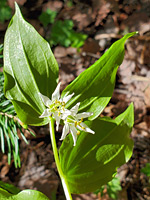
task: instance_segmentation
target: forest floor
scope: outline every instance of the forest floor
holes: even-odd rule
[[[48,8],[58,12],[55,20],[62,20],[69,19],[74,21],[74,31],[87,34],[87,38],[83,46],[78,49],[70,46],[64,47],[60,45],[54,46],[52,49],[59,65],[62,90],[83,71],[94,63],[111,45],[115,41],[121,37],[124,33],[135,31],[139,31],[139,35],[133,37],[126,42],[126,48],[124,60],[118,70],[115,89],[111,100],[103,112],[101,116],[108,116],[114,118],[124,111],[131,102],[134,102],[135,122],[131,135],[134,141],[134,147],[133,154],[129,162],[125,164],[118,169],[118,175],[120,178],[122,189],[118,196],[117,200],[150,200],[150,184],[148,178],[141,170],[148,163],[150,163],[150,2],[147,0],[118,0],[114,1],[110,0],[64,1],[51,1],[39,0],[35,1],[23,0],[17,0],[18,4],[21,6],[24,17],[28,22],[32,24],[35,28],[43,37],[47,37],[50,33],[51,29],[51,25],[43,26],[38,19],[39,15]],[[15,169],[13,162],[10,166],[7,163],[7,155],[1,155],[0,160],[0,179],[6,182],[12,183],[22,189],[29,188],[38,190],[50,197],[56,195],[58,200],[65,200],[54,160],[49,136],[48,127],[31,127],[36,134],[35,138],[29,135],[26,135],[30,145],[26,145],[22,140],[20,143],[21,169]],[[74,200],[87,200],[102,199],[108,200],[109,198],[106,189],[104,197],[92,193],[80,195],[74,195]],[[8,23],[7,21],[4,23],[0,23],[0,43],[3,43],[3,39]],[[58,148],[61,144],[59,140],[61,132],[59,131],[56,136]],[[14,10],[13,0],[8,0],[10,7]]]

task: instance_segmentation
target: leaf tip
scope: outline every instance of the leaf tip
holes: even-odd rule
[[[134,105],[132,101],[129,106],[129,108],[133,113],[134,111]]]
[[[138,31],[134,32],[128,33],[126,35],[125,34],[123,38],[126,40],[131,37],[139,33],[138,32]]]
[[[128,118],[130,122],[130,126],[133,127],[134,123],[134,106],[133,102],[132,102],[127,109],[128,115],[129,117]]]
[[[15,4],[15,10],[19,9],[19,7],[16,1],[14,2]]]
[[[16,14],[21,14],[21,12],[19,6],[15,0],[15,8]]]

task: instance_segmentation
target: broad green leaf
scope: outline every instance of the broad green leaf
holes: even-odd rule
[[[49,45],[36,31],[33,27],[24,20],[18,7],[16,3],[16,10],[15,14],[12,19],[6,32],[4,43],[4,66],[5,82],[4,86],[5,96],[12,101],[17,114],[20,119],[24,124],[37,125],[42,125],[47,123],[47,119],[39,118],[45,108],[41,99],[38,94],[39,91],[50,98],[57,84],[58,74],[58,65],[51,50]]]
[[[61,145],[59,153],[60,157],[61,166],[64,174],[68,182],[70,189],[72,193],[84,193],[88,192],[95,191],[112,179],[113,176],[116,171],[116,168],[128,161],[132,154],[133,145],[133,141],[129,137],[133,124],[133,104],[131,104],[125,112],[120,115],[114,120],[106,117],[102,118],[98,118],[92,121],[87,121],[85,122],[91,129],[95,131],[94,135],[89,133],[81,132],[77,140],[77,143],[75,147],[73,147],[73,140],[70,133],[66,138]]]
[[[116,73],[119,66],[122,63],[124,55],[124,45],[126,40],[132,36],[136,34],[136,32],[134,32],[126,35],[121,39],[116,42],[111,46],[109,50],[107,50],[103,56],[89,68],[80,74],[71,84],[66,87],[62,94],[63,97],[66,93],[70,94],[74,93],[74,95],[70,101],[68,102],[66,106],[70,108],[70,107],[74,106],[77,102],[81,102],[80,106],[79,111],[93,112],[93,114],[89,119],[93,120],[94,119],[101,113],[108,103],[109,102],[112,95],[115,83]]]
[[[0,188],[0,199],[3,200],[28,200],[26,199],[31,200],[51,200],[42,193],[38,191],[32,190],[28,190],[30,189],[24,190],[22,191],[17,194],[13,195],[15,194],[11,194],[5,190]]]

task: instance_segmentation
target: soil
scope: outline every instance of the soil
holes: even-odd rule
[[[134,141],[134,147],[133,154],[129,162],[120,167],[117,174],[121,180],[122,191],[118,195],[118,200],[150,200],[150,186],[148,177],[140,171],[147,163],[150,163],[150,4],[149,0],[119,0],[115,1],[109,0],[93,0],[81,1],[77,0],[63,1],[39,0],[35,1],[23,0],[16,0],[21,7],[25,19],[30,22],[43,37],[47,37],[51,30],[51,26],[43,27],[38,18],[41,12],[49,8],[58,12],[56,20],[72,19],[74,23],[74,29],[78,32],[86,33],[88,37],[80,51],[75,48],[71,47],[66,48],[58,45],[52,48],[53,51],[59,65],[60,71],[59,76],[62,83],[61,91],[83,71],[94,63],[109,47],[112,43],[121,37],[125,32],[139,31],[139,35],[129,39],[126,45],[125,58],[117,73],[117,77],[115,89],[111,100],[103,112],[101,116],[108,116],[114,118],[124,111],[131,102],[134,102],[135,122],[131,136]],[[0,154],[0,167],[1,171],[0,176],[0,180],[13,184],[21,189],[29,188],[39,190],[51,198],[56,195],[56,200],[63,200],[65,199],[55,163],[47,126],[43,127],[30,127],[36,133],[36,137],[26,134],[30,145],[25,145],[24,141],[20,141],[21,168],[15,169],[13,161],[10,166],[7,163],[7,155]],[[93,193],[77,195],[73,196],[74,200],[98,200],[102,199],[109,200],[107,189],[102,197]],[[3,43],[3,38],[9,21],[0,24],[1,36],[0,43]],[[59,140],[61,133],[61,128],[56,135],[58,149],[62,143]],[[14,11],[14,0],[8,0],[9,5]],[[69,7],[68,2],[72,2]]]

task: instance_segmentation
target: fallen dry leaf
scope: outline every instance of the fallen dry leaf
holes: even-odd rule
[[[11,166],[6,163],[5,166],[3,166],[0,173],[0,177],[3,178],[6,176],[9,171],[10,167]]]
[[[149,84],[147,88],[146,88],[144,93],[145,93],[144,97],[145,103],[147,107],[150,107],[150,86]]]
[[[89,8],[86,10],[76,12],[72,18],[74,21],[76,25],[77,26],[79,31],[83,30],[83,29],[89,25],[93,20],[91,16],[92,14],[92,10],[93,9]]]
[[[50,1],[44,4],[43,5],[43,9],[41,10],[46,11],[48,9],[55,11],[57,11],[57,12],[62,8],[63,4],[61,1],[56,1],[58,0],[54,1]]]
[[[57,58],[61,58],[67,56],[67,52],[65,47],[60,46],[56,46],[58,47],[55,47],[54,52],[54,56]]]

